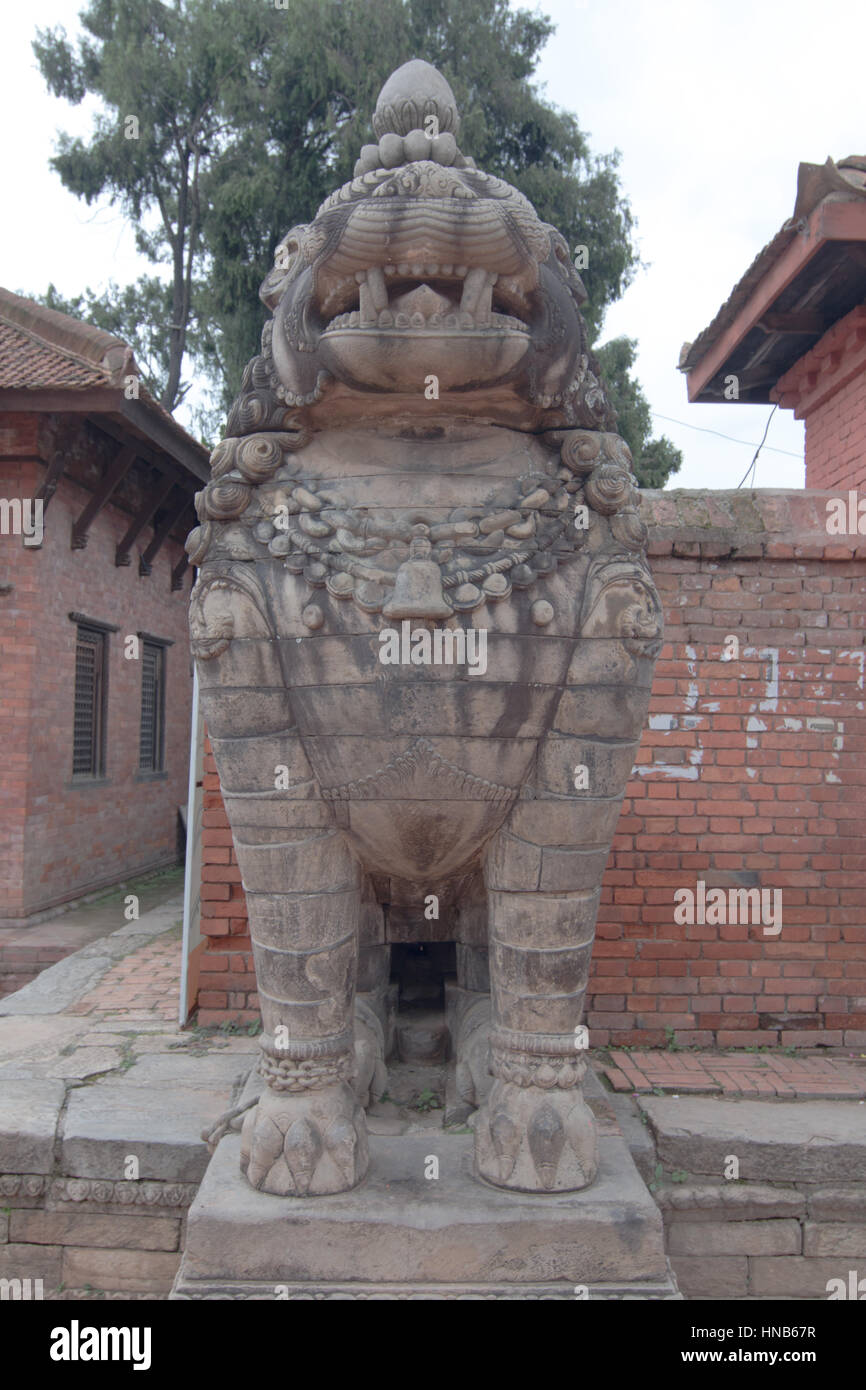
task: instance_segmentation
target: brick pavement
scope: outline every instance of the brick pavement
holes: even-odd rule
[[[790,1057],[777,1053],[699,1053],[652,1051],[610,1051],[610,1064],[602,1064],[600,1068],[610,1081],[615,1091],[647,1093],[657,1089],[679,1093],[711,1093],[749,1097],[821,1098],[858,1099],[866,1097],[866,1065],[860,1058]]]
[[[175,1022],[177,1018],[181,970],[181,939],[173,933],[166,933],[118,962],[100,981],[97,986],[68,1008],[67,1013],[85,1015],[98,1014],[108,1019],[122,1017],[131,1021],[160,1020]]]

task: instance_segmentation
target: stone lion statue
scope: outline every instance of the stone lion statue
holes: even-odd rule
[[[352,180],[328,197],[312,221],[284,235],[260,294],[271,314],[212,462],[187,550],[199,571],[191,602],[191,631],[203,702],[246,894],[263,1021],[261,1068],[267,1086],[243,1125],[242,1166],[253,1187],[288,1196],[336,1193],[359,1183],[369,1165],[363,1100],[383,1084],[370,1013],[361,1020],[363,1061],[356,1052],[355,992],[359,969],[369,999],[386,976],[390,942],[427,940],[424,903],[438,902],[437,936],[489,960],[490,998],[484,1041],[490,1080],[475,1129],[477,1175],[502,1187],[548,1192],[586,1187],[598,1166],[594,1120],[580,1093],[585,1064],[580,1025],[602,877],[646,711],[662,625],[630,458],[590,354],[580,308],[587,295],[564,240],[514,187],[477,169],[458,147],[459,119],[451,87],[431,65],[413,60],[385,82],[372,120],[377,142],[363,147]],[[466,1094],[478,1091],[479,1010],[462,1061]]]

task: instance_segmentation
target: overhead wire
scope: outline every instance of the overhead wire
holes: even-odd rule
[[[678,425],[701,432],[713,434],[728,441],[751,447],[752,443],[707,427],[702,427],[658,413],[653,410],[652,414],[654,418]],[[802,454],[782,449],[772,446],[767,446],[767,451],[802,460]],[[758,445],[759,451],[762,445]],[[766,439],[766,429],[764,437]]]
[[[751,472],[752,474],[756,468],[757,460],[766,439],[772,417],[778,407],[778,403],[775,403],[766,422],[763,437],[756,450],[750,465],[741,481],[737,486],[742,487]]]

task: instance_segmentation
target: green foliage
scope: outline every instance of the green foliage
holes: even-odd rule
[[[134,227],[137,249],[155,263],[170,265],[168,312],[159,315],[168,339],[159,395],[166,408],[174,410],[185,393],[181,377],[193,304],[196,271],[204,271],[203,174],[230,136],[222,93],[243,73],[265,39],[264,26],[253,22],[264,7],[249,0],[213,5],[207,0],[183,0],[172,6],[151,0],[93,0],[80,16],[84,32],[75,51],[62,28],[38,32],[33,48],[51,93],[77,105],[90,93],[103,101],[89,143],[62,133],[52,164],[66,187],[89,204],[105,195]],[[144,277],[134,289],[144,303],[156,292],[152,277]],[[100,297],[107,310],[111,303],[108,293]],[[231,8],[232,25],[224,23]]]
[[[410,1107],[422,1113],[429,1111],[443,1108],[441,1099],[438,1095],[427,1087],[420,1092]]]
[[[649,1190],[655,1192],[664,1184],[665,1178],[664,1168],[662,1162],[657,1162],[654,1167],[653,1176],[652,1180],[648,1184]],[[684,1170],[673,1170],[667,1175],[670,1182],[676,1184],[680,1184],[684,1183],[688,1180],[689,1176],[688,1172]]]
[[[292,224],[309,221],[332,188],[350,178],[361,145],[373,139],[370,119],[381,83],[400,63],[419,56],[438,66],[453,87],[462,116],[460,145],[480,166],[511,181],[534,202],[541,217],[559,227],[570,244],[589,247],[585,314],[592,339],[600,332],[606,310],[630,284],[639,263],[633,240],[633,217],[619,185],[618,154],[593,155],[575,117],[547,103],[531,79],[555,26],[540,13],[510,8],[506,0],[288,0],[284,10],[265,0],[90,0],[80,17],[84,35],[74,47],[62,28],[38,32],[33,50],[51,93],[77,105],[90,93],[103,102],[89,142],[61,134],[52,164],[66,187],[89,203],[106,196],[134,226],[137,248],[154,263],[168,267],[168,281],[145,275],[135,285],[80,295],[67,308],[131,341],[151,391],[172,411],[190,390],[183,366],[191,357],[199,381],[210,383],[223,410],[235,398],[244,364],[257,350],[265,313],[256,294],[281,236]],[[629,339],[600,353],[642,482],[658,487],[681,460],[670,441],[650,439],[649,407],[629,373],[635,351]],[[219,430],[219,414],[205,409],[199,427],[212,435]],[[52,286],[44,301],[67,307]],[[129,116],[138,118],[137,138],[129,138]]]
[[[662,488],[670,475],[678,471],[682,463],[682,452],[665,436],[652,439],[652,412],[641,387],[631,373],[637,350],[637,340],[622,336],[617,338],[594,350],[617,416],[617,430],[630,446],[634,461],[634,470],[641,487]]]

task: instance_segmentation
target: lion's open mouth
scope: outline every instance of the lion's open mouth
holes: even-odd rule
[[[354,330],[397,331],[402,334],[415,330],[449,335],[459,332],[486,332],[529,335],[530,304],[516,279],[504,277],[481,266],[403,262],[380,265],[343,278],[330,287],[320,309],[326,334]]]

